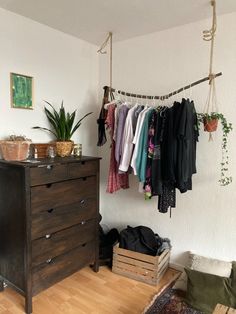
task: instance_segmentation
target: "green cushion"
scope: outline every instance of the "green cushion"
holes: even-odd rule
[[[187,287],[186,302],[193,307],[205,313],[212,313],[215,307],[219,303],[231,307],[236,308],[236,292],[232,285],[232,280],[233,279],[205,273],[189,269],[185,269],[188,278]]]

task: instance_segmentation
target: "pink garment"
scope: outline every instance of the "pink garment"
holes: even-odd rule
[[[112,104],[108,106],[108,111],[106,121],[107,127],[108,127],[112,143],[111,144],[111,149],[110,162],[109,173],[108,177],[107,190],[105,190],[109,193],[111,193],[115,192],[121,188],[125,189],[129,188],[129,184],[128,173],[124,173],[120,174],[118,172],[118,166],[115,157],[115,142],[113,139],[115,120],[115,106],[116,105]]]

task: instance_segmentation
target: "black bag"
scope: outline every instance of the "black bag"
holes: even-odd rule
[[[120,248],[122,248],[133,251],[141,253],[155,256],[157,254],[157,250],[162,244],[162,239],[156,235],[155,234],[151,229],[145,226],[140,226],[132,228],[133,227],[127,226],[127,228],[121,231],[120,234]]]
[[[113,245],[119,242],[119,234],[118,230],[114,228],[110,230],[107,234],[105,234],[101,226],[99,224],[99,264],[100,266],[105,265],[111,266],[112,262],[113,249]]]

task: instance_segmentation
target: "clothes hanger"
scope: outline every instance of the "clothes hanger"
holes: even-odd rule
[[[120,96],[118,91],[116,89],[115,92],[115,98],[118,102],[120,100]]]
[[[132,106],[132,103],[129,98],[130,96],[126,94],[128,93],[125,93],[125,105],[129,108],[133,107]]]
[[[165,112],[168,107],[167,105],[166,107],[166,101],[165,100],[167,99],[166,96],[162,96],[161,99],[163,102],[163,106],[161,106],[160,115],[162,117],[164,112]]]
[[[104,108],[107,109],[108,109],[109,106],[113,104],[116,104],[116,100],[112,100],[112,101],[104,105]]]
[[[186,91],[184,86],[183,91],[183,98],[186,99],[187,99],[186,95]]]
[[[192,99],[192,92],[193,88],[192,90],[192,84],[190,84],[189,92],[189,96],[190,102]]]
[[[135,94],[135,100],[138,106],[139,105],[140,106],[139,100],[137,96],[137,94]]]
[[[103,108],[108,109],[109,106],[113,104],[117,105],[120,101],[119,92],[120,91],[115,90],[114,95],[113,93],[113,98],[115,99],[113,99],[108,103],[103,106],[105,107]]]
[[[161,96],[160,99],[160,112],[163,108],[163,96]]]
[[[155,108],[155,96],[153,96],[152,99],[151,106]]]
[[[130,101],[133,107],[134,104],[134,98],[132,93],[130,97]]]

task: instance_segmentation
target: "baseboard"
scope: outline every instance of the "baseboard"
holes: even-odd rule
[[[169,263],[169,267],[175,269],[175,270],[183,272],[184,270],[184,266],[180,264],[173,263]]]

